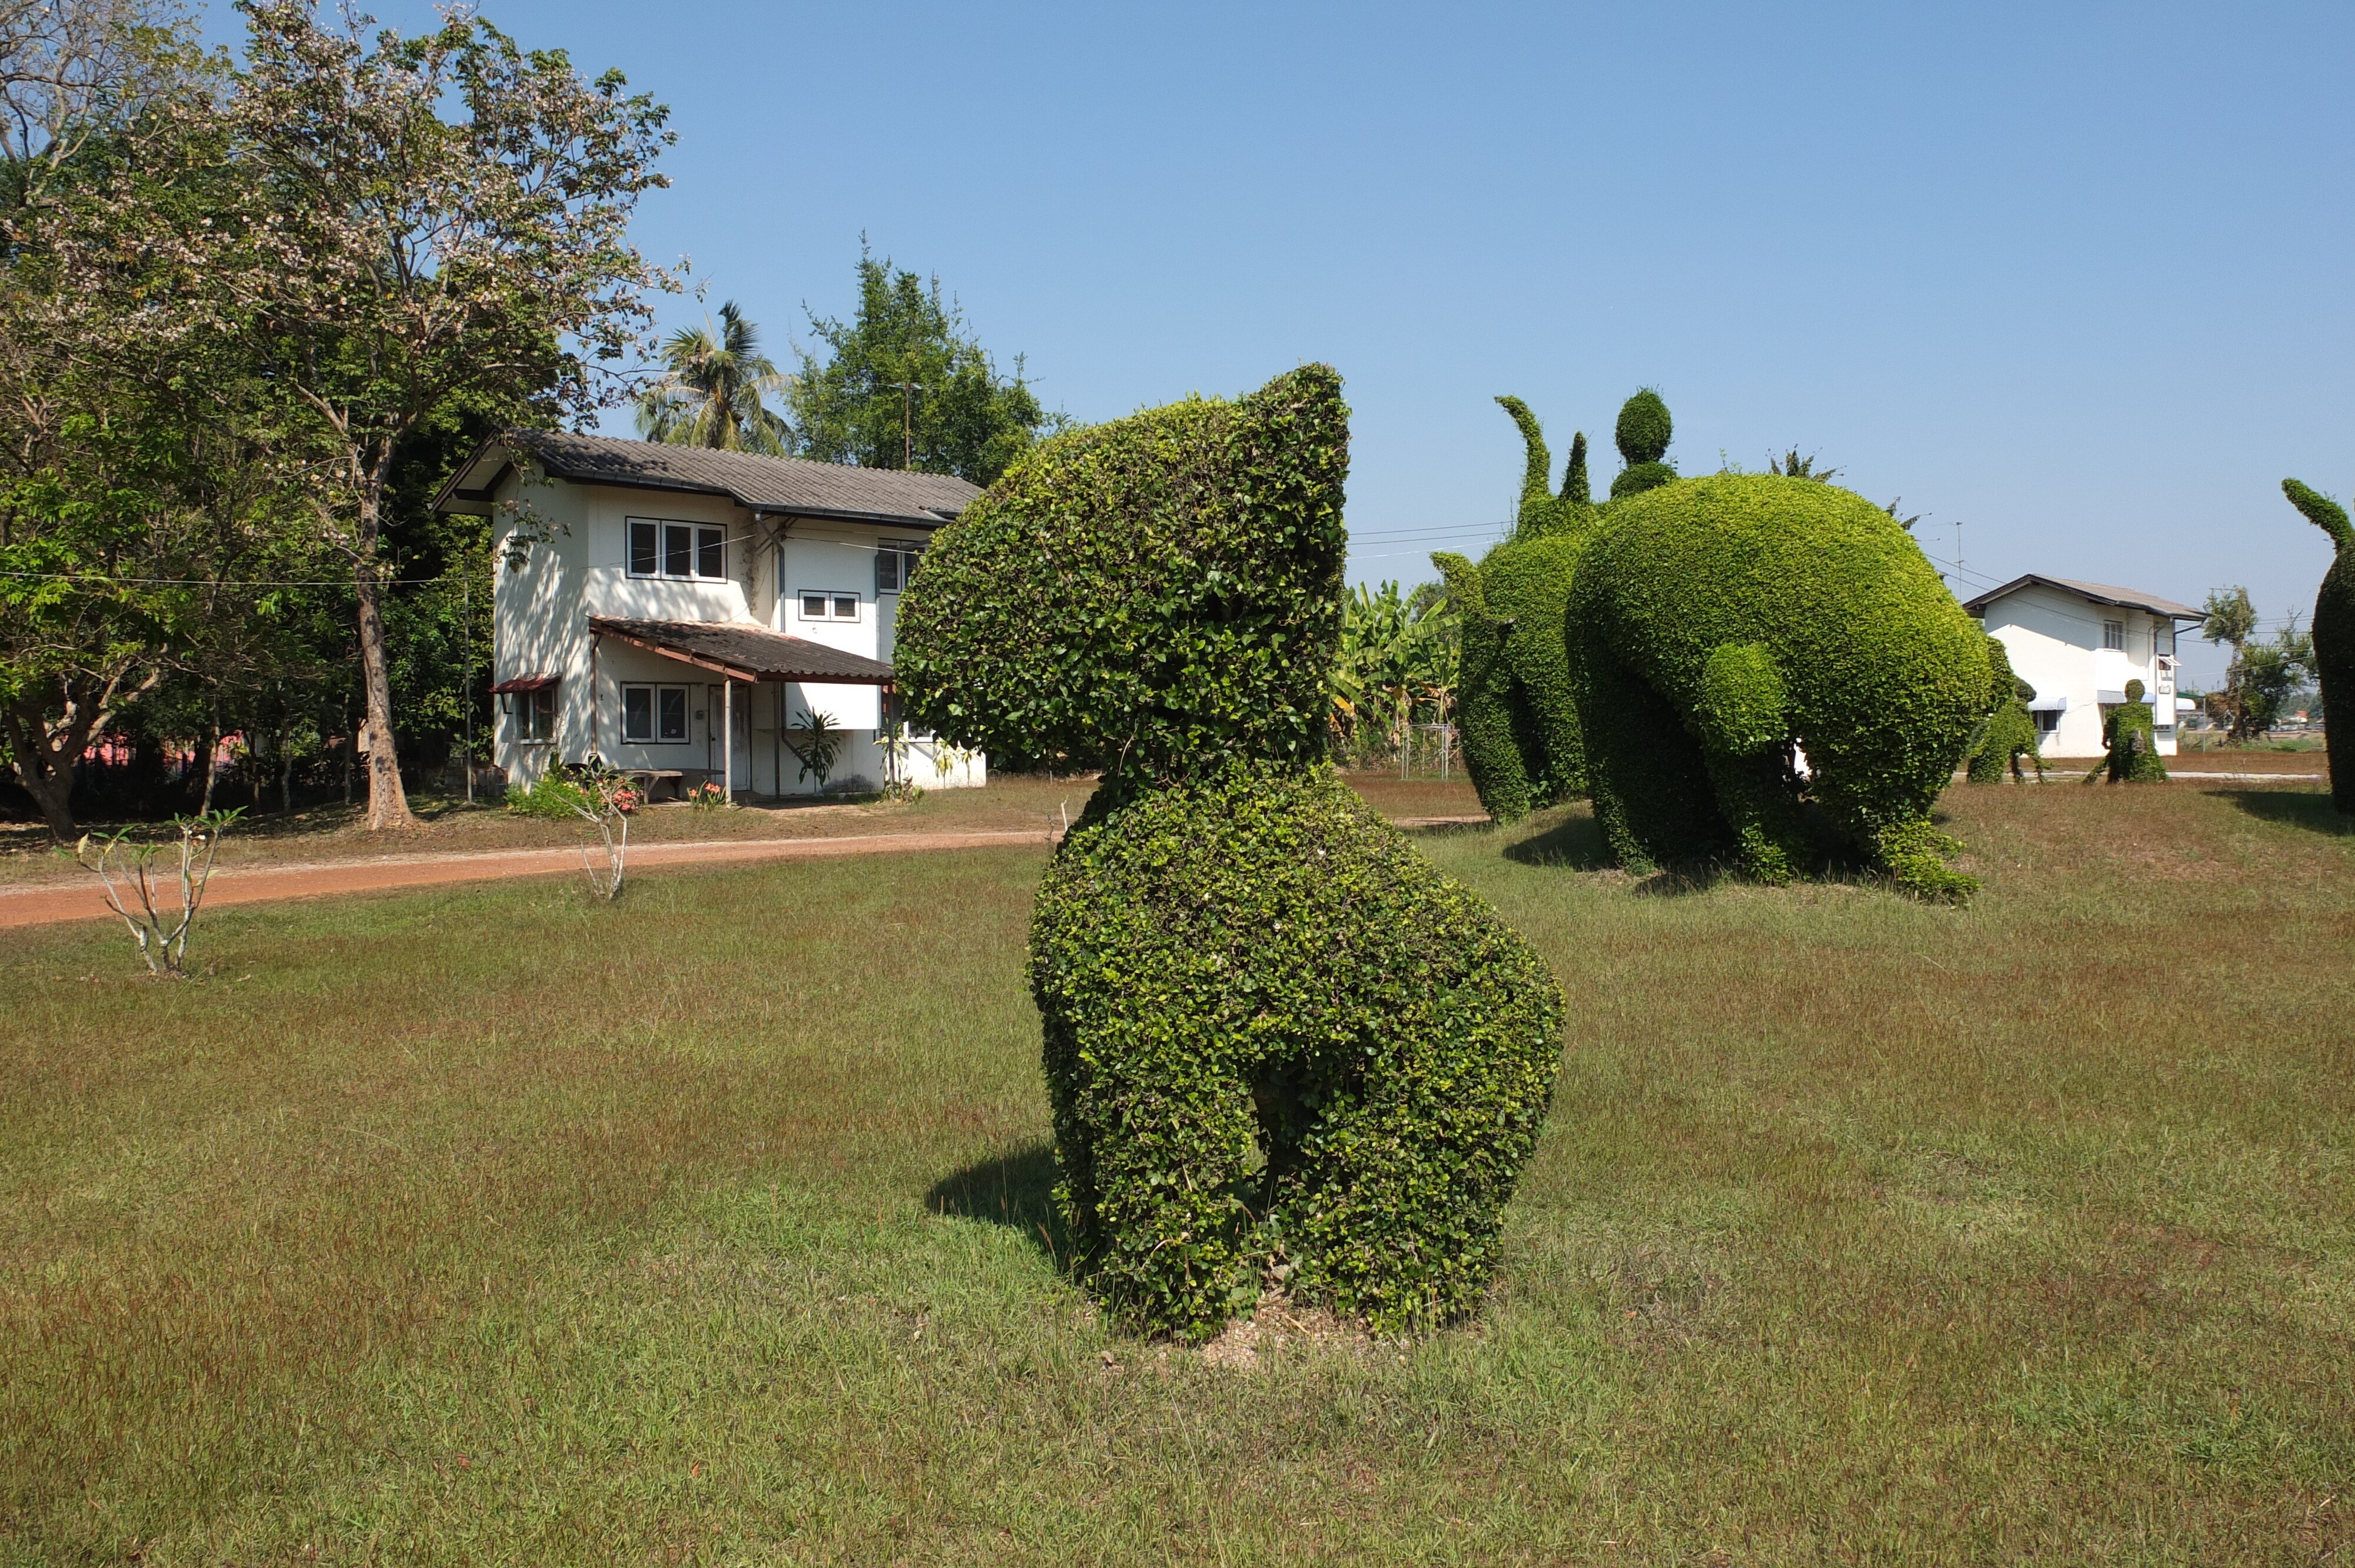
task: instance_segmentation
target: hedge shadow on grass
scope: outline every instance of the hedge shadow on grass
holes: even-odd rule
[[[2355,819],[2338,811],[2328,792],[2260,788],[2243,789],[2211,789],[2204,792],[2229,801],[2245,813],[2267,821],[2302,828],[2327,837],[2355,838]]]
[[[986,1221],[1014,1228],[1060,1268],[1071,1256],[1069,1234],[1052,1196],[1058,1174],[1053,1143],[1042,1140],[1009,1154],[967,1166],[938,1181],[926,1195],[926,1205],[932,1213]]]
[[[1614,864],[1600,826],[1590,814],[1572,814],[1545,830],[1506,847],[1505,858],[1521,864],[1582,871],[1605,870]]]

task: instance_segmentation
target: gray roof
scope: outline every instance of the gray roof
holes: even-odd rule
[[[748,623],[676,621],[591,616],[588,621],[592,632],[614,637],[739,680],[890,685],[894,676],[890,664]]]
[[[454,472],[435,499],[438,511],[485,510],[492,492],[517,450],[530,451],[547,473],[573,482],[723,495],[755,512],[888,522],[933,528],[954,517],[982,493],[962,478],[571,433],[517,431],[490,442]]]
[[[2142,609],[2155,615],[2175,619],[2202,620],[2203,612],[2191,607],[2132,588],[2032,574],[2028,574],[1964,602],[1965,610],[1975,616],[1981,614],[1987,606],[2022,588],[2040,585],[2060,588],[2094,603]]]

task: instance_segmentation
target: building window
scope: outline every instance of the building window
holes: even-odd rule
[[[688,706],[689,690],[687,686],[624,683],[622,688],[623,741],[636,744],[685,743],[688,738]]]
[[[854,621],[858,620],[861,600],[858,595],[805,591],[799,596],[801,619],[807,620],[826,620]]]
[[[631,518],[628,522],[628,573],[634,577],[663,577],[691,580],[721,580],[725,578],[725,531],[722,527]]]
[[[2032,711],[2038,734],[2041,736],[2050,736],[2055,733],[2062,715],[2060,710],[2041,709]]]
[[[512,696],[516,739],[519,742],[545,742],[553,739],[556,710],[556,691],[553,683],[535,689],[515,692]]]
[[[2125,646],[2125,625],[2121,620],[2106,620],[2103,622],[2104,644],[2105,650],[2123,651]]]
[[[922,556],[924,546],[921,541],[881,540],[877,552],[875,589],[878,595],[903,591]]]

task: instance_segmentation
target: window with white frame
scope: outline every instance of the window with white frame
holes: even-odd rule
[[[798,595],[800,618],[805,620],[857,621],[860,616],[861,599],[858,594],[805,590]]]
[[[2061,710],[2051,709],[2032,710],[2036,727],[2040,736],[2049,737],[2055,733],[2062,715]]]
[[[627,519],[629,577],[696,580],[723,580],[726,577],[725,531],[722,527],[652,519]]]
[[[520,742],[545,742],[553,739],[556,710],[556,690],[554,682],[533,689],[516,691],[509,694],[514,722],[515,739]]]
[[[877,595],[903,591],[923,552],[924,545],[922,541],[885,539],[879,542],[875,561]]]
[[[2104,649],[2123,652],[2125,646],[2125,628],[2122,620],[2104,620],[2103,623]]]
[[[622,684],[622,739],[631,744],[663,744],[684,743],[688,740],[689,687],[683,685],[640,683]]]

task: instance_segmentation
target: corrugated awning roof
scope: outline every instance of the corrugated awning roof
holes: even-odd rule
[[[725,496],[755,512],[889,523],[931,529],[953,518],[982,493],[962,478],[565,432],[516,431],[488,442],[453,473],[435,497],[434,507],[441,512],[486,512],[493,492],[518,454],[528,454],[549,475],[574,482]]]
[[[895,676],[890,664],[748,623],[673,621],[591,616],[588,622],[593,633],[618,639],[668,657],[746,682],[804,682],[817,683],[890,685]]]
[[[1964,602],[1963,608],[1973,616],[1981,615],[1987,605],[2023,588],[2040,585],[2056,588],[2094,603],[2140,609],[2158,616],[2179,620],[2201,620],[2204,612],[2179,603],[2127,588],[2055,577],[2038,574],[2028,574]]]
[[[492,684],[490,694],[496,694],[539,690],[556,686],[559,678],[553,674],[530,674],[512,678]]]

